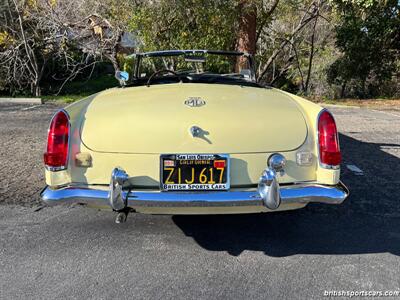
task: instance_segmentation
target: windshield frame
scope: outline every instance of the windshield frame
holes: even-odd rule
[[[133,79],[137,80],[140,79],[140,71],[141,63],[143,58],[152,57],[162,57],[183,56],[193,54],[191,55],[202,54],[216,55],[227,56],[234,56],[238,57],[243,56],[248,60],[249,68],[251,72],[251,81],[256,83],[255,76],[255,67],[254,60],[252,55],[246,52],[231,51],[217,50],[205,50],[195,49],[193,50],[169,50],[155,51],[139,53],[135,53],[128,56],[128,58],[135,58],[136,60],[134,66],[133,75]],[[214,73],[215,75],[219,75],[224,76],[224,74],[220,74]]]

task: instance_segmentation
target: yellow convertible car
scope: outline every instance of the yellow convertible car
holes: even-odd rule
[[[106,207],[118,212],[116,222],[125,222],[128,212],[159,214],[204,214],[253,213],[296,209],[301,208],[312,202],[338,204],[344,201],[349,192],[339,179],[341,156],[337,131],[334,119],[329,111],[302,98],[274,88],[262,86],[255,81],[254,61],[247,53],[203,50],[175,50],[133,54],[132,79],[127,72],[117,72],[116,76],[121,82],[121,87],[103,91],[73,104],[57,112],[52,119],[48,132],[47,149],[44,158],[47,187],[41,193],[42,200],[50,205],[65,203],[80,203],[95,207]]]

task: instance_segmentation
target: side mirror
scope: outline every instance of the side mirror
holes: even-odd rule
[[[115,74],[115,78],[121,82],[124,83],[129,80],[129,73],[124,71],[117,71]]]

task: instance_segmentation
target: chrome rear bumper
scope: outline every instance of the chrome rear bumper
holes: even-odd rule
[[[224,192],[219,191],[201,192],[166,192],[147,190],[138,191],[136,190],[122,190],[120,196],[124,201],[126,206],[135,209],[142,207],[156,207],[160,208],[167,207],[240,207],[259,206],[265,209],[266,205],[257,188],[251,189],[234,189]],[[340,182],[338,185],[332,186],[310,183],[283,185],[279,186],[279,193],[281,204],[305,204],[314,202],[330,204],[340,204],[345,200],[349,193],[348,189]],[[69,186],[53,190],[47,186],[41,193],[42,200],[49,205],[53,205],[69,203],[78,203],[87,204],[93,206],[109,206],[114,209],[111,199],[110,190],[107,186],[102,187],[96,186]]]

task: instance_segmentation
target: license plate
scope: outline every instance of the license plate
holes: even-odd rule
[[[180,190],[184,191],[193,190],[191,191],[208,190],[225,190],[229,189],[229,155],[223,154],[169,154],[160,156],[161,189],[165,191],[176,191]]]

